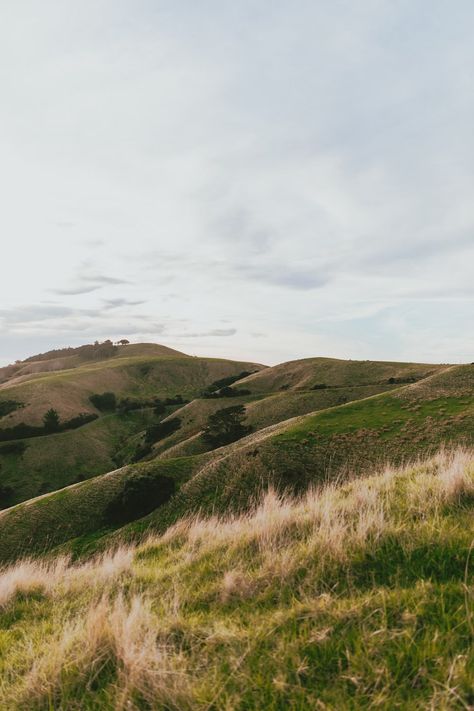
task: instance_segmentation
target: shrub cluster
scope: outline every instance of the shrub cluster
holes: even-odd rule
[[[420,378],[416,376],[412,375],[410,376],[394,377],[390,377],[387,382],[390,384],[407,384],[417,382]]]
[[[152,445],[171,435],[181,427],[181,418],[175,417],[168,420],[152,425],[146,429],[145,434],[144,443],[138,446],[133,457],[133,461],[136,462],[142,459],[152,452]]]
[[[217,397],[223,397],[234,396],[232,395],[216,395],[215,393],[224,389],[230,390],[229,386],[238,381],[250,375],[256,371],[243,371],[236,375],[231,375],[215,381],[206,387],[201,396],[202,398]],[[250,394],[246,392],[242,394]],[[237,391],[232,391],[233,393]]]
[[[252,391],[245,389],[232,388],[228,386],[226,386],[215,392],[208,393],[206,392],[201,395],[205,399],[212,399],[227,398],[243,396],[250,395]]]
[[[111,392],[105,392],[101,394],[94,394],[89,397],[90,402],[99,410],[103,412],[111,411],[115,411],[117,405],[117,401],[115,393]]]
[[[251,426],[242,424],[245,418],[245,407],[242,405],[237,405],[219,410],[215,413],[209,416],[206,427],[203,432],[202,436],[205,442],[213,448],[220,447],[235,441],[249,434],[252,430]]]
[[[0,402],[0,418],[5,416],[18,409],[25,406],[23,403],[12,400],[4,400]]]
[[[49,434],[78,428],[98,418],[96,414],[81,413],[77,416],[68,420],[61,422],[57,411],[52,408],[43,416],[43,426],[39,426],[29,425],[22,422],[12,427],[8,428],[0,429],[0,442],[37,437]]]
[[[175,491],[175,482],[172,478],[163,475],[153,476],[141,474],[127,480],[118,495],[110,501],[105,513],[107,523],[115,525],[124,524],[142,517],[150,513],[159,506],[167,502]]]
[[[148,408],[154,408],[155,414],[159,415],[164,413],[166,407],[170,406],[187,404],[188,400],[185,400],[179,393],[173,397],[164,399],[156,398],[142,400],[130,398],[123,398],[118,401],[117,406],[117,411],[122,415],[134,410]]]

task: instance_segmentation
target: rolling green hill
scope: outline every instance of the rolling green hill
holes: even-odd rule
[[[225,398],[214,400],[196,399],[177,412],[183,421],[180,430],[155,446],[155,453],[165,457],[195,454],[205,451],[205,445],[197,436],[204,427],[209,414],[229,405],[241,403],[246,405],[247,421],[255,431],[297,416],[329,408],[398,388],[403,384],[417,382],[445,370],[446,366],[426,364],[395,363],[367,361],[347,361],[325,358],[315,358],[285,363],[261,370],[234,383],[231,389],[248,391],[249,395],[231,399]]]
[[[262,368],[257,364],[219,359],[190,357],[154,343],[119,346],[112,355],[98,360],[85,359],[81,353],[35,359],[16,365],[17,371],[0,385],[0,439],[4,431],[23,423],[35,427],[41,426],[44,413],[54,407],[63,422],[82,414],[98,416],[96,420],[73,430],[22,439],[25,447],[24,452],[9,451],[0,440],[0,484],[14,491],[8,500],[9,505],[116,468],[120,460],[120,453],[135,436],[156,420],[151,401],[156,398],[174,398],[177,393],[185,400],[191,399],[217,379]],[[89,399],[93,394],[112,391],[118,399],[125,398],[144,404],[139,409],[128,412],[100,412]],[[17,404],[10,412],[8,403]],[[168,413],[175,409],[170,405]]]
[[[472,505],[474,494],[474,365],[428,365],[307,359],[267,368],[249,363],[187,357],[148,345],[128,346],[96,361],[74,352],[33,359],[35,372],[8,373],[0,389],[0,432],[21,421],[36,427],[52,404],[64,420],[85,411],[98,417],[74,429],[24,438],[25,451],[15,452],[18,441],[0,442],[0,484],[15,489],[20,502],[0,512],[0,708],[22,711],[60,709],[261,710],[366,709],[469,709],[473,703],[472,608]],[[241,404],[251,433],[215,450],[202,435],[211,414]],[[96,410],[89,397],[109,390],[140,405],[135,409]],[[177,419],[179,427],[144,450],[149,435]]]
[[[287,390],[275,393],[261,392],[237,398],[197,399],[174,412],[182,417],[182,427],[170,437],[162,441],[147,459],[9,509],[0,514],[0,559],[13,558],[26,548],[39,551],[69,542],[76,551],[105,545],[112,540],[135,538],[149,528],[161,531],[191,511],[243,511],[269,484],[293,493],[301,493],[310,485],[375,469],[388,460],[401,463],[429,454],[443,445],[474,444],[474,366],[408,366],[375,364],[372,384],[367,383],[367,364],[349,363],[358,373],[359,382],[351,387],[333,377],[334,386],[315,390]],[[164,475],[176,480],[177,490],[171,500],[140,520],[114,532],[105,514],[110,501],[131,480],[144,474],[152,478]],[[208,413],[237,402],[246,402],[248,421],[254,425],[254,433],[234,443],[210,452],[199,435]],[[239,390],[251,379],[274,384],[270,368],[232,385]],[[88,432],[108,422],[106,416],[78,430],[86,440]],[[331,406],[333,397],[342,392],[353,401]],[[319,408],[307,414],[297,414],[306,407]],[[344,382],[348,365],[340,360]],[[392,378],[409,379],[415,382],[393,383]],[[66,438],[68,433],[42,439]]]

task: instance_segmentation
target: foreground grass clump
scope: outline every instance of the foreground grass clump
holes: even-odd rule
[[[250,513],[225,519],[196,517],[179,522],[160,537],[150,538],[136,548],[120,548],[93,560],[73,564],[66,558],[21,561],[0,572],[0,709],[68,709],[258,710],[353,709],[469,709],[474,705],[473,591],[470,559],[474,532],[474,453],[457,450],[400,470],[387,469],[378,475],[312,491],[299,500],[290,500],[269,491]]]

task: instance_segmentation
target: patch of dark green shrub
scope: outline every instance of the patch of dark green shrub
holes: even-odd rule
[[[24,403],[19,402],[14,400],[4,400],[0,402],[0,418],[5,416],[18,409],[24,407]]]
[[[252,374],[257,371],[243,371],[236,375],[231,375],[215,381],[205,388],[202,394],[202,398],[207,398],[210,394],[228,387],[234,383]]]
[[[225,386],[219,390],[209,393],[205,393],[201,396],[205,399],[212,399],[227,398],[243,396],[250,395],[252,391],[245,389],[232,388],[229,386]]]
[[[408,376],[396,377],[390,377],[387,382],[390,384],[407,384],[417,382],[420,378],[420,377],[413,375],[406,375]]]
[[[22,441],[13,441],[0,446],[0,455],[17,455],[22,456],[28,446]]]
[[[117,405],[117,401],[115,393],[111,392],[105,392],[101,394],[98,393],[94,394],[89,397],[90,402],[99,410],[102,412],[112,412],[116,410]]]
[[[119,494],[109,503],[105,513],[106,522],[113,525],[121,525],[143,517],[168,501],[176,490],[175,481],[170,477],[159,475],[154,477],[145,475],[137,475],[127,480]]]
[[[168,420],[152,425],[146,429],[145,434],[144,443],[138,446],[133,457],[132,462],[138,462],[152,452],[152,445],[165,438],[171,435],[181,427],[181,418],[175,417]]]
[[[15,493],[13,487],[6,485],[0,485],[0,510],[9,507],[13,502]]]
[[[231,407],[222,409],[209,416],[206,427],[203,432],[202,436],[205,442],[213,448],[217,448],[238,440],[250,433],[253,430],[251,426],[243,424],[246,414],[244,405],[237,405]]]
[[[46,433],[54,433],[59,431],[61,427],[60,418],[58,412],[54,408],[50,408],[43,417],[43,428]]]
[[[172,434],[181,427],[181,418],[177,417],[172,418],[148,427],[145,433],[145,442],[153,444]]]
[[[148,408],[152,408],[155,410],[155,414],[164,414],[166,407],[186,404],[189,400],[185,400],[179,393],[173,397],[162,400],[158,398],[142,400],[130,398],[123,398],[119,400],[117,407],[119,414],[124,414],[136,410]]]
[[[74,429],[78,428],[95,420],[98,419],[98,415],[91,413],[80,413],[80,414],[62,423],[60,427],[61,431],[66,430]]]

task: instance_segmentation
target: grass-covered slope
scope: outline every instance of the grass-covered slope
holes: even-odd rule
[[[3,486],[10,486],[14,492],[11,504],[27,500],[48,492],[54,491],[77,482],[117,468],[116,458],[126,444],[132,440],[134,435],[141,432],[148,425],[156,421],[152,408],[120,415],[108,414],[78,429],[56,434],[24,440],[26,448],[23,454],[4,454],[0,443],[0,478]]]
[[[446,366],[440,365],[396,362],[344,360],[329,358],[310,358],[280,364],[249,376],[238,383],[253,393],[274,392],[285,390],[305,390],[324,385],[328,387],[349,387],[381,385],[389,385],[391,379],[400,383],[413,382],[443,370]]]
[[[33,425],[39,425],[46,410],[52,407],[57,410],[62,420],[66,420],[81,413],[98,413],[89,398],[93,394],[111,390],[119,397],[140,398],[155,397],[171,397],[178,393],[189,400],[215,380],[247,370],[255,370],[263,367],[256,364],[222,359],[190,357],[183,354],[173,355],[156,355],[145,343],[143,350],[137,345],[125,347],[125,352],[103,360],[83,363],[76,367],[50,372],[42,372],[19,379],[10,380],[3,384],[0,390],[0,402],[11,400],[20,402],[23,406],[0,419],[0,428],[10,427],[21,421]]]
[[[41,562],[20,562],[0,572],[0,707],[13,711],[151,709],[166,711],[253,711],[373,709],[413,711],[420,709],[470,709],[474,703],[473,602],[472,542],[474,538],[474,454],[461,451],[399,470],[391,469],[338,486],[331,485],[291,502],[269,492],[259,507],[241,517],[182,520],[164,535],[75,566],[62,557]]]
[[[458,366],[433,377],[433,390],[425,386],[428,381],[398,386],[395,390],[285,421],[260,430],[237,442],[209,453],[182,457],[170,456],[179,452],[179,446],[151,461],[128,467],[105,478],[97,477],[80,485],[0,513],[0,559],[14,558],[27,540],[37,550],[84,535],[97,537],[106,525],[103,514],[114,488],[108,489],[112,481],[121,482],[123,474],[134,476],[144,468],[152,475],[180,468],[179,489],[170,501],[136,524],[132,525],[116,536],[131,536],[149,527],[162,530],[190,512],[237,511],[248,507],[261,490],[270,485],[299,494],[312,484],[358,472],[365,473],[389,460],[399,463],[434,452],[442,443],[474,445],[474,366]]]
[[[25,555],[36,555],[79,538],[77,547],[80,551],[91,542],[108,534],[113,528],[106,514],[108,504],[122,490],[127,480],[136,476],[145,475],[151,478],[164,475],[173,479],[178,487],[191,478],[203,463],[200,457],[179,458],[164,462],[158,461],[121,468],[49,494],[37,497],[0,512],[0,561],[17,559]]]
[[[111,391],[119,398],[145,401],[155,398],[172,398],[178,393],[185,399],[192,399],[213,382],[221,378],[261,368],[258,364],[220,359],[191,357],[156,344],[135,344],[118,348],[113,356],[97,361],[85,360],[78,355],[70,355],[54,359],[55,367],[48,371],[51,359],[24,362],[19,374],[0,385],[0,432],[21,423],[39,426],[46,411],[54,407],[63,422],[82,413],[97,415],[99,419],[80,428],[56,434],[24,439],[25,451],[6,451],[0,441],[0,486],[7,487],[13,492],[7,501],[8,505],[66,486],[83,478],[87,478],[115,469],[121,460],[121,453],[132,439],[156,419],[151,408],[126,414],[101,412],[90,401],[91,395]],[[8,403],[17,403],[22,405],[8,412]],[[44,369],[24,373],[35,367]],[[2,417],[2,403],[7,414]],[[6,505],[0,496],[0,506]]]
[[[0,368],[0,385],[30,379],[38,374],[71,369],[112,357],[117,358],[135,356],[167,356],[184,357],[185,354],[160,344],[146,343],[115,346],[106,346],[104,351],[104,344],[95,346],[90,345],[74,348],[68,348],[49,352],[30,357],[22,361],[18,361],[14,364]]]
[[[261,370],[233,384],[232,389],[249,393],[242,397],[211,400],[197,399],[187,405],[178,413],[182,420],[181,429],[155,447],[155,453],[166,457],[187,455],[199,453],[206,450],[204,442],[198,437],[211,413],[224,407],[241,403],[246,405],[247,423],[256,431],[291,418],[358,400],[399,388],[404,384],[417,382],[443,372],[448,366],[405,363],[366,361],[348,361],[324,358],[314,358],[284,363]]]

